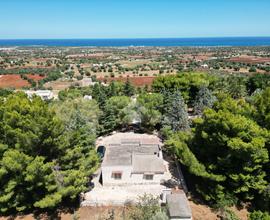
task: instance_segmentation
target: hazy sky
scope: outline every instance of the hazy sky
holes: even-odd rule
[[[136,38],[159,37],[204,37],[227,36],[270,36],[270,0],[0,0],[0,39],[21,38]]]

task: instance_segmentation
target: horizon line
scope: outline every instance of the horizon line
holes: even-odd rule
[[[102,38],[104,37],[98,38],[0,38],[0,40],[124,40],[129,39],[133,40],[142,39],[200,39],[219,38],[270,38],[270,34],[269,36],[212,36],[206,37],[208,36],[198,37],[125,37],[127,38],[123,37],[116,38],[118,37],[106,38]]]

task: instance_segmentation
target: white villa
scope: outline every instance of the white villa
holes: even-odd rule
[[[171,161],[164,155],[164,159],[162,152],[162,142],[156,135],[141,134],[130,132],[124,133],[114,133],[109,136],[99,138],[96,143],[98,153],[103,156],[103,160],[100,169],[96,172],[95,176],[92,180],[93,186],[89,191],[82,195],[82,199],[81,206],[122,206],[128,203],[137,203],[138,197],[147,194],[160,198],[160,204],[167,204],[168,208],[168,215],[171,220],[192,220],[191,212],[188,201],[185,194],[182,190],[174,191],[175,188],[181,187],[181,180],[180,175],[177,175],[176,166],[170,166]]]
[[[158,142],[153,139],[122,139],[117,142],[111,143],[106,149],[105,156],[101,167],[102,179],[102,184],[105,186],[114,185],[147,184],[160,184],[162,179],[164,178],[165,166],[163,162],[163,158],[161,149]]]

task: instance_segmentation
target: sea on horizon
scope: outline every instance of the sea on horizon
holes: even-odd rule
[[[270,46],[270,37],[210,37],[206,38],[149,38],[119,39],[0,39],[0,47],[28,46],[33,46],[58,47],[106,47],[137,47],[141,46],[162,47],[168,47],[185,46],[189,47],[226,46]]]

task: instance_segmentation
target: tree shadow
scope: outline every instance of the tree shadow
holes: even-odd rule
[[[69,214],[73,215],[79,208],[79,206],[75,206],[77,207],[63,207],[56,210],[51,210],[44,212],[40,212],[38,211],[33,213],[35,219],[40,220],[40,219],[51,220],[59,220],[63,219],[61,217],[62,214]]]
[[[25,212],[19,212],[15,214],[13,214],[15,211],[11,213],[11,212],[6,214],[0,217],[5,217],[9,220],[21,219],[21,220],[25,219],[25,216],[29,215],[33,215],[33,218],[37,220],[61,220],[61,215],[64,214],[68,214],[73,215],[79,208],[79,203],[75,202],[74,203],[68,202],[61,204],[60,208],[55,209],[37,210],[32,209]]]
[[[178,182],[178,186],[182,188],[180,180],[179,171],[178,173],[177,166],[175,160],[164,151],[163,152],[163,159],[168,162],[169,166],[168,165],[169,172],[170,172],[172,176],[172,180],[176,182]]]

